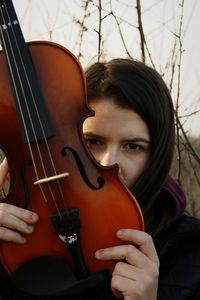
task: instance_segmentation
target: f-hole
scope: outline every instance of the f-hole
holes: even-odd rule
[[[9,166],[6,154],[4,150],[0,147],[0,200],[6,199],[9,193],[10,187],[10,177]]]

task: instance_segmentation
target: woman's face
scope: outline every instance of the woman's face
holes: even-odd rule
[[[100,101],[92,101],[90,106],[95,112],[95,116],[86,119],[83,125],[83,131],[88,147],[95,158],[102,166],[110,166],[116,163],[119,165],[119,175],[123,183],[130,189],[144,170],[148,161],[150,150],[150,136],[148,128],[146,124],[137,113],[131,110],[118,106],[110,99],[103,99]]]

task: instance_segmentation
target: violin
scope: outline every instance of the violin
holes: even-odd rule
[[[1,261],[14,284],[19,288],[31,294],[40,295],[61,295],[68,290],[72,292],[78,286],[83,288],[94,285],[100,280],[96,274],[101,274],[105,270],[112,271],[116,261],[99,261],[93,256],[96,250],[124,243],[116,238],[116,231],[120,228],[131,228],[143,230],[144,226],[142,214],[137,201],[118,178],[118,166],[103,167],[97,163],[88,150],[82,132],[82,125],[85,119],[94,115],[87,103],[86,88],[86,82],[83,70],[78,60],[69,50],[53,42],[39,41],[29,43],[25,42],[13,4],[11,0],[0,0],[0,39],[3,50],[0,54],[0,147],[6,155],[9,164],[10,178],[10,188],[4,202],[22,207],[38,213],[40,218],[33,233],[27,236],[27,242],[23,244],[16,244],[1,240],[0,247],[0,253]]]

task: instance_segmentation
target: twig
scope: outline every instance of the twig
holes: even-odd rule
[[[187,147],[190,151],[190,152],[197,162],[200,164],[200,158],[193,147],[189,140],[187,136],[187,134],[186,134],[181,122],[180,121],[178,117],[177,119],[177,124],[181,131],[183,135],[186,142],[185,147]],[[179,137],[180,139],[180,136]]]
[[[99,22],[98,37],[98,62],[100,61],[101,51],[101,44],[102,38],[101,33],[102,17],[102,9],[101,0],[99,0]]]
[[[153,67],[155,68],[155,66],[150,52],[148,48],[144,32],[143,27],[142,19],[141,6],[140,0],[137,0],[136,11],[137,9],[138,23],[138,29],[140,34],[141,46],[142,57],[142,61],[145,62],[146,58],[145,53],[145,48],[146,48],[149,58]]]
[[[76,20],[76,23],[80,25],[80,36],[79,49],[77,57],[79,60],[82,56],[81,50],[82,48],[83,38],[84,32],[86,32],[88,30],[86,26],[85,25],[85,21],[88,16],[88,14],[87,10],[90,0],[86,0],[84,4],[84,2],[83,0],[84,5],[83,6],[84,13],[82,21]]]
[[[136,3],[137,3],[136,8],[138,19],[138,27],[140,35],[140,39],[141,43],[140,44],[141,46],[142,60],[144,63],[146,59],[145,56],[145,36],[144,34],[142,21],[141,14],[141,7],[140,0],[137,0]]]
[[[179,129],[183,127],[179,125],[181,123],[178,116],[179,106],[180,92],[181,74],[181,70],[182,52],[183,54],[182,45],[182,32],[183,18],[183,14],[184,0],[182,0],[182,3],[180,4],[181,8],[181,15],[180,19],[179,32],[177,36],[179,43],[179,50],[178,69],[178,76],[177,93],[175,110],[176,126],[177,141],[176,148],[177,146],[177,151],[178,159],[177,157],[178,165],[178,169],[177,180],[180,184],[181,178],[181,168],[182,160],[181,162],[182,157],[181,157],[180,138],[180,134]],[[185,131],[184,134],[185,136]]]
[[[117,24],[117,25],[119,32],[122,43],[125,49],[126,53],[129,58],[132,58],[132,56],[129,51],[126,45],[123,34],[121,30],[121,28],[118,20],[116,16],[113,12],[112,10],[111,14],[114,18]]]

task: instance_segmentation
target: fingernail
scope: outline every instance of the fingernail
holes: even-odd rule
[[[26,238],[25,237],[21,237],[21,239],[19,241],[20,244],[25,244],[26,242]]]
[[[117,236],[120,238],[124,236],[124,231],[120,229],[120,230],[117,231]]]
[[[28,228],[26,229],[27,233],[32,233],[34,230],[34,226],[30,225],[26,227]]]
[[[101,259],[102,255],[102,250],[99,250],[95,252],[95,256],[97,259]]]
[[[39,216],[35,213],[31,213],[30,218],[32,221],[37,221],[39,218]]]

